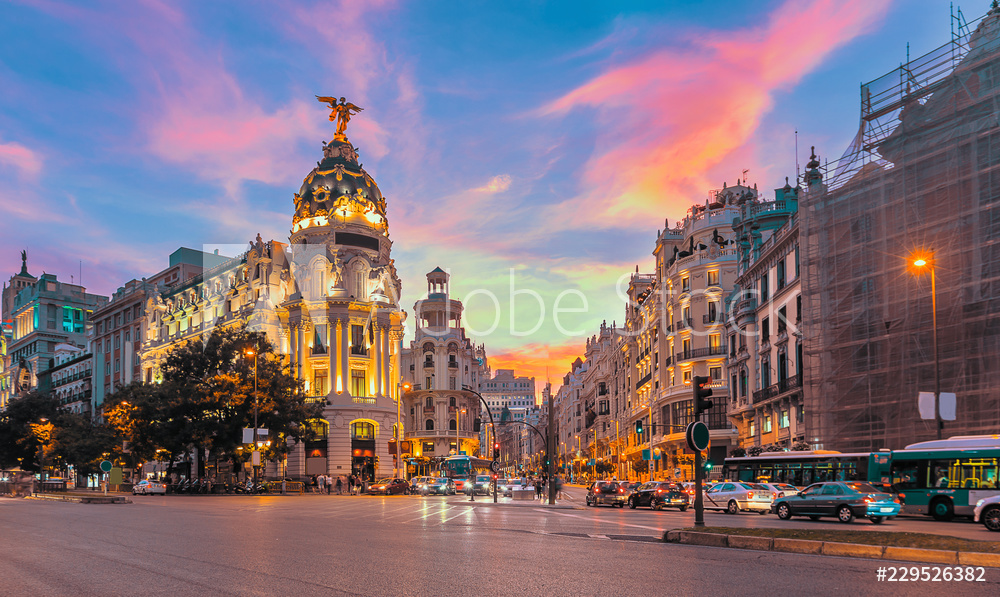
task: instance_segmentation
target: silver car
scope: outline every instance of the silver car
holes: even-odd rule
[[[775,499],[787,496],[795,495],[799,492],[798,488],[789,484],[781,483],[759,483],[764,487],[771,491]]]
[[[1000,531],[1000,495],[996,495],[978,500],[974,510],[974,520],[977,522],[982,522],[987,529],[991,531]]]
[[[742,510],[756,511],[760,514],[765,514],[770,511],[773,495],[772,491],[759,484],[744,482],[723,482],[714,485],[705,491],[703,501],[705,509],[723,510],[730,514],[736,514]]]

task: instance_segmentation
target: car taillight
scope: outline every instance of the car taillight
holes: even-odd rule
[[[619,493],[624,493],[624,489],[620,488],[618,489]]]
[[[754,495],[753,491],[748,491],[747,495],[748,499],[752,499]]]
[[[897,497],[896,497],[893,499],[894,503],[901,503],[899,498]]]
[[[661,489],[657,489],[656,492],[658,494],[663,492],[663,490]]]
[[[867,503],[871,503],[875,501],[875,499],[870,496],[866,496],[863,501]]]

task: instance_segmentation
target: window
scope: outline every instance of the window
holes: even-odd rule
[[[326,354],[326,325],[314,325],[313,354]]]
[[[709,340],[710,354],[716,355],[717,354],[723,354],[721,343],[721,334],[716,333],[709,335]]]
[[[760,279],[760,303],[762,304],[769,299],[769,293],[768,276],[766,272]]]
[[[370,441],[375,440],[375,425],[369,422],[363,421],[358,421],[351,424],[351,438],[355,440],[366,440]]]
[[[804,423],[804,407],[800,405],[796,409],[796,419],[798,424]]]
[[[454,390],[458,389],[457,388],[457,382],[456,377],[452,376],[449,379],[449,389]]]
[[[752,438],[756,436],[756,427],[755,422],[751,419],[749,426],[749,434]]]
[[[787,308],[788,307],[784,306],[779,309],[777,324],[777,329],[778,335],[786,331],[787,323]]]
[[[685,306],[682,310],[682,316],[686,324],[691,324],[691,313],[690,306]]]
[[[765,343],[769,342],[770,322],[770,317],[766,317],[762,319],[760,332],[761,336],[761,342]]]
[[[360,325],[351,325],[351,354],[365,356],[368,354],[364,336],[364,326]]]
[[[328,393],[327,383],[328,379],[327,372],[326,370],[319,370],[314,373],[313,388],[313,395],[324,395]]]
[[[761,360],[760,364],[761,372],[761,387],[765,388],[771,385],[771,378],[769,364],[769,360],[765,358]]]
[[[111,363],[109,362],[105,364],[105,375],[110,375],[111,371]]]
[[[114,370],[116,373],[120,371],[120,359],[115,359],[114,368]]]
[[[691,370],[684,370],[683,373],[683,382],[688,385],[691,383]]]
[[[719,302],[715,301],[710,301],[708,304],[708,323],[714,323],[718,321],[719,317],[720,307]]]
[[[690,290],[690,278],[687,276],[683,276],[681,279],[682,292],[689,292]]]
[[[802,304],[801,295],[796,295],[796,322],[801,321],[802,317]]]
[[[430,409],[434,408],[433,407],[433,402],[432,398],[428,396],[425,401],[425,408]]]
[[[722,367],[720,366],[709,367],[709,375],[713,382],[718,381],[722,381]]]
[[[456,398],[454,397],[450,397],[449,400],[449,406],[452,407],[456,407]]]
[[[736,342],[735,335],[730,335],[730,339],[729,346],[730,347],[729,356],[734,359],[736,355]]]
[[[425,430],[431,431],[434,430],[434,420],[432,419],[427,419],[425,422]]]
[[[786,267],[785,259],[781,259],[777,264],[776,273],[776,286],[778,290],[780,290],[785,287]]]
[[[693,400],[685,400],[671,404],[671,423],[673,428],[684,427],[694,421]]]
[[[426,377],[425,380],[425,387],[424,389],[428,390],[432,390],[432,378],[430,377]]]
[[[449,430],[454,431],[456,431],[456,419],[450,419],[449,422]]]
[[[769,433],[772,431],[771,416],[769,415],[765,415],[764,418],[762,432],[765,433]]]
[[[120,335],[116,334],[114,337],[114,348],[119,350],[120,346]]]
[[[351,370],[351,392],[353,396],[360,397],[368,397],[369,395],[366,379],[366,372],[363,370]]]
[[[707,284],[710,286],[715,286],[719,285],[719,271],[709,271],[707,274]]]
[[[434,452],[434,448],[435,446],[433,442],[423,442],[423,452]]]
[[[124,336],[124,340],[126,343],[131,341],[131,336],[130,331],[125,331]]]
[[[790,423],[789,411],[788,409],[784,409],[780,411],[779,423],[779,427],[783,429],[789,427]]]

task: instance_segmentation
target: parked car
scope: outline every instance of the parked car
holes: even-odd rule
[[[610,481],[596,481],[589,486],[586,498],[586,503],[589,507],[604,504],[623,508],[627,502],[628,496],[625,489],[616,482]]]
[[[500,495],[507,497],[511,497],[512,493],[513,481],[508,479],[497,479],[497,490]]]
[[[770,511],[773,498],[773,493],[761,484],[745,482],[722,482],[713,485],[703,492],[703,503],[705,509],[723,510],[730,514],[736,514],[743,510],[755,511],[763,515]]]
[[[1000,531],[1000,495],[997,495],[981,499],[977,503],[974,510],[974,520],[977,522],[982,522],[987,529],[995,532]]]
[[[866,482],[824,482],[811,485],[798,494],[775,499],[771,509],[783,520],[787,520],[794,516],[808,516],[813,520],[818,520],[824,516],[834,516],[844,523],[851,523],[855,517],[867,517],[875,525],[899,514],[901,505],[891,494],[881,492],[877,488]]]
[[[438,478],[431,478],[423,487],[421,491],[422,495],[440,494],[441,495],[455,495],[457,491],[456,486],[453,480],[445,477]]]
[[[133,495],[162,494],[166,494],[166,484],[160,482],[148,480],[143,480],[133,486]]]
[[[676,507],[683,512],[689,507],[690,500],[688,494],[678,485],[672,483],[653,481],[641,485],[630,494],[627,503],[632,510],[640,506],[647,506],[658,511],[664,507]]]
[[[368,491],[370,495],[376,495],[380,494],[387,495],[407,494],[409,491],[409,484],[406,480],[397,478],[395,479],[387,478],[378,481],[369,486]]]
[[[800,489],[792,485],[781,483],[761,483],[759,484],[769,489],[772,493],[775,499],[789,495],[796,495]]]
[[[887,493],[898,499],[901,506],[905,506],[905,494],[900,492],[893,484],[886,482],[871,482],[870,484],[877,489],[884,493]]]

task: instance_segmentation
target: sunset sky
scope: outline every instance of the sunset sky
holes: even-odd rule
[[[184,2],[131,0],[123,2],[4,1],[0,6],[0,266],[4,280],[20,269],[19,250],[27,249],[31,274],[52,273],[67,281],[81,270],[88,291],[108,295],[126,281],[158,272],[178,246],[244,245],[257,235],[287,242],[295,192],[321,155],[321,141],[331,139],[335,127],[313,95],[344,96],[366,110],[352,120],[347,133],[387,199],[392,252],[404,283],[403,303],[408,311],[425,290],[424,274],[438,265],[452,273],[452,295],[469,299],[467,324],[486,345],[493,369],[508,368],[557,383],[603,320],[621,322],[624,306],[615,287],[636,267],[650,272],[655,235],[725,182],[732,185],[744,169],[769,199],[795,171],[794,131],[799,130],[799,162],[805,164],[812,144],[823,159],[840,157],[857,129],[860,85],[903,63],[909,41],[913,58],[949,41],[949,3],[945,0],[830,0],[663,2]],[[989,0],[962,2],[968,21],[985,14]],[[536,291],[546,311],[529,294],[519,294],[511,314],[511,289]],[[552,318],[555,306],[579,311]]]

